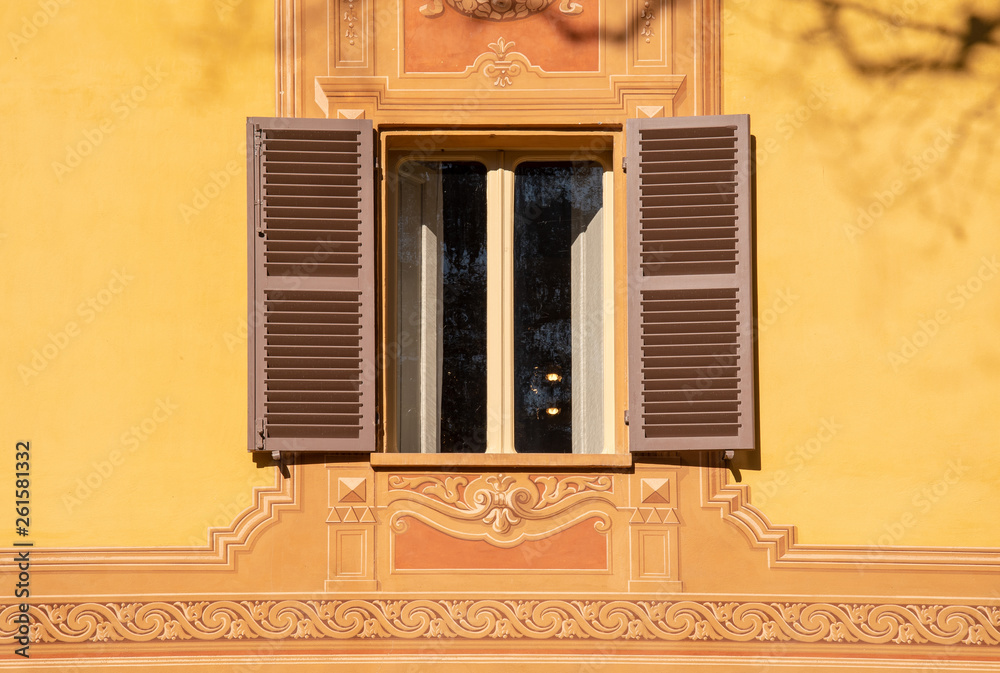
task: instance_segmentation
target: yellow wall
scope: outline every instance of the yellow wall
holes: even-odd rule
[[[752,488],[752,500],[776,523],[798,525],[801,542],[894,545],[997,546],[1000,532],[991,513],[1000,510],[1000,308],[1000,165],[995,161],[996,133],[1000,128],[1000,47],[976,45],[963,63],[958,36],[969,25],[965,7],[985,18],[1000,18],[993,2],[882,0],[858,3],[870,9],[821,12],[819,0],[728,0],[725,5],[725,110],[750,113],[758,144],[758,264],[760,336],[762,471],[741,473]],[[881,67],[913,58],[938,62],[940,66],[892,72]]]
[[[273,3],[241,0],[195,2],[21,1],[0,4],[2,34],[0,172],[6,195],[0,241],[4,262],[0,290],[11,318],[4,335],[0,444],[11,452],[18,439],[32,440],[32,533],[37,545],[185,545],[204,540],[208,525],[226,523],[248,502],[249,484],[271,483],[272,470],[257,470],[245,452],[245,231],[244,116],[274,114]],[[759,147],[758,222],[762,471],[742,470],[756,503],[776,523],[796,524],[805,543],[1000,545],[990,512],[1000,509],[997,402],[1000,398],[1000,273],[991,269],[1000,250],[1000,172],[991,156],[999,120],[996,88],[1000,48],[976,46],[961,68],[890,76],[860,72],[822,24],[817,0],[727,0],[725,18],[725,112],[750,112]],[[958,1],[880,0],[888,18],[846,13],[844,39],[858,43],[862,62],[929,50],[947,60],[956,50],[954,40],[899,27],[900,18],[962,29]],[[13,457],[0,461],[0,484],[12,484]]]
[[[31,440],[32,538],[40,545],[186,545],[204,541],[209,524],[228,524],[249,502],[250,484],[273,483],[273,469],[257,470],[245,451],[246,377],[244,326],[246,286],[244,117],[274,112],[274,3],[227,0],[197,2],[20,0],[0,4],[3,40],[0,73],[0,174],[5,194],[0,239],[3,261],[0,283],[7,318],[1,368],[4,403],[0,409],[0,484],[12,492],[15,441]]]

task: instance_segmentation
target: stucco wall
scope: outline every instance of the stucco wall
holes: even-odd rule
[[[5,199],[0,238],[4,260],[0,289],[9,318],[2,351],[1,443],[12,455],[0,465],[0,482],[13,488],[13,446],[17,440],[31,440],[32,537],[38,546],[204,545],[208,525],[228,524],[249,502],[250,484],[273,482],[272,469],[257,470],[245,451],[245,218],[244,117],[274,112],[274,9],[270,2],[82,2],[21,0],[0,5],[0,24],[3,28],[0,163]]]
[[[0,111],[9,131],[0,136],[0,165],[7,196],[0,241],[5,253],[1,290],[12,317],[3,351],[2,444],[32,440],[33,535],[41,545],[185,545],[203,541],[208,525],[225,523],[249,502],[249,484],[270,483],[272,470],[257,470],[244,451],[245,395],[245,234],[243,117],[274,113],[274,15],[271,3],[225,0],[208,3],[80,3],[7,1],[0,10],[4,39]],[[997,508],[1000,365],[996,213],[999,175],[989,134],[998,126],[995,83],[1000,49],[974,44],[960,60],[959,38],[905,27],[916,21],[961,34],[965,26],[959,3],[875,2],[885,15],[845,11],[842,31],[827,31],[818,1],[730,0],[725,11],[725,112],[750,112],[758,145],[758,225],[762,470],[742,469],[756,503],[774,522],[798,525],[802,542],[996,546],[997,530],[986,515]],[[915,53],[940,66],[886,75],[881,67]],[[0,463],[0,480],[10,482],[13,463]]]
[[[1000,230],[998,223],[1000,170],[993,156],[998,123],[1000,48],[971,41],[969,29],[999,19],[992,4],[890,0],[861,3],[866,9],[836,9],[853,3],[779,0],[730,0],[725,7],[725,111],[750,113],[758,143],[758,293],[760,326],[761,472],[742,471],[755,503],[775,522],[798,525],[801,542],[892,545],[997,546],[1000,536],[988,513],[1000,507],[998,438],[1000,434],[1000,345],[995,336],[1000,325]]]

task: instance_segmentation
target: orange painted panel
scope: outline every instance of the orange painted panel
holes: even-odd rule
[[[419,11],[422,2],[405,2],[404,7],[404,72],[409,73],[462,72],[475,61],[480,54],[493,52],[488,45],[503,37],[506,42],[516,42],[512,50],[523,53],[531,63],[549,72],[576,72],[597,71],[600,66],[599,18],[602,9],[598,3],[587,3],[583,12],[577,15],[565,15],[559,11],[557,1],[541,12],[523,19],[499,22],[467,17],[446,5],[443,13],[433,18],[424,17]]]
[[[507,549],[495,547],[484,541],[461,540],[440,532],[417,520],[407,517],[407,531],[395,536],[395,550],[394,567],[398,570],[472,569],[531,569],[606,570],[608,565],[608,536],[595,530],[596,518],[588,519],[548,538],[534,541],[526,541],[516,547]]]

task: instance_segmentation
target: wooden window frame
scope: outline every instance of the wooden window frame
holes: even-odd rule
[[[383,168],[379,239],[380,324],[381,372],[379,450],[372,462],[392,464],[498,464],[620,465],[629,463],[621,429],[624,383],[624,354],[616,346],[624,337],[624,305],[615,291],[621,268],[617,253],[625,235],[620,179],[621,152],[624,140],[621,130],[543,132],[514,130],[440,131],[385,130],[380,137],[380,164]],[[615,306],[603,325],[604,401],[601,453],[519,454],[513,449],[512,421],[488,429],[490,449],[482,454],[399,453],[396,432],[396,377],[392,355],[396,332],[395,277],[395,193],[391,185],[398,163],[409,160],[436,160],[443,157],[453,160],[476,160],[501,173],[500,179],[488,181],[487,201],[513,204],[513,170],[520,162],[577,159],[598,162],[604,167],[604,212],[602,216],[602,275],[604,303]],[[502,255],[494,253],[490,258],[490,279],[502,278],[502,287],[491,292],[489,311],[501,328],[502,338],[491,338],[489,363],[501,362],[501,384],[492,373],[490,409],[499,408],[501,418],[509,415],[514,390],[510,375],[513,346],[511,293],[513,278],[509,270],[502,269]],[[509,246],[513,235],[511,219],[502,206],[490,210],[503,221],[490,223],[488,247],[498,250]],[[483,159],[504,154],[501,160]]]

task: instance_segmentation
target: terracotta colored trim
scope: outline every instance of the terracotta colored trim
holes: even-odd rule
[[[695,74],[700,90],[696,94],[696,115],[722,115],[723,86],[723,0],[704,0],[695,6]]]
[[[325,640],[370,639],[375,642],[421,639],[466,640],[492,643],[549,638],[565,643],[577,640],[598,641],[672,642],[793,643],[848,643],[885,646],[923,644],[969,647],[1000,644],[1000,602],[992,605],[813,602],[757,600],[702,600],[660,601],[652,600],[481,599],[444,600],[426,598],[317,600],[287,599],[109,603],[34,604],[30,607],[32,644],[176,641],[243,641],[285,639]],[[17,606],[9,605],[0,614],[0,642],[11,643],[17,632]]]
[[[637,107],[674,100],[683,87],[686,77],[682,75],[655,76],[627,75],[614,75],[588,88],[583,87],[568,91],[540,89],[504,91],[502,97],[491,91],[472,92],[476,113],[473,118],[466,109],[468,102],[448,97],[428,96],[426,90],[391,88],[385,77],[361,76],[323,76],[315,78],[315,100],[327,118],[341,118],[351,115],[374,120],[376,125],[432,126],[453,128],[470,123],[488,125],[509,126],[512,119],[516,119],[519,125],[542,127],[580,124],[580,109],[588,110],[587,120],[589,124],[623,124],[627,119],[641,116]]]
[[[276,117],[296,117],[301,115],[300,65],[301,61],[301,0],[275,0],[275,49],[276,71],[275,75]]]
[[[281,511],[296,509],[300,501],[299,475],[302,468],[290,464],[291,477],[285,478],[276,470],[276,483],[269,487],[254,487],[251,506],[239,514],[229,526],[224,528],[209,528],[207,547],[137,548],[39,548],[31,550],[31,563],[34,568],[56,571],[75,572],[96,567],[103,569],[109,566],[146,566],[166,564],[183,567],[207,565],[233,567],[236,553],[250,549],[265,530],[276,523]]]
[[[716,466],[705,466],[700,470],[701,480],[702,506],[718,508],[724,520],[736,526],[753,548],[768,550],[769,567],[830,568],[849,566],[853,569],[912,570],[946,570],[966,573],[975,572],[997,572],[1000,568],[1000,548],[964,548],[847,546],[802,544],[796,542],[796,527],[774,524],[750,502],[750,488],[746,485],[727,483],[727,470]]]
[[[421,468],[437,467],[458,468],[508,469],[513,468],[544,468],[550,470],[557,470],[564,467],[573,469],[588,468],[628,468],[632,466],[632,455],[621,454],[462,454],[373,453],[371,458],[372,467],[404,468],[408,467]]]

